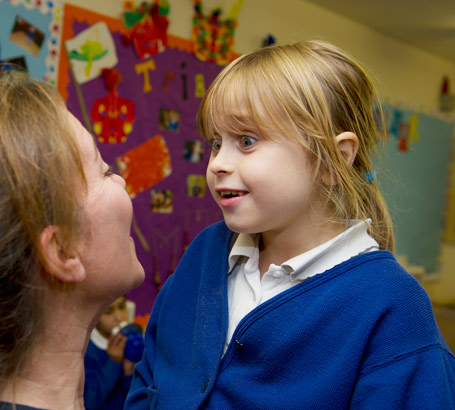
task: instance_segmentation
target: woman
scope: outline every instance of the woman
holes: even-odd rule
[[[23,74],[2,74],[0,81],[0,402],[15,403],[20,410],[22,405],[45,409],[83,409],[84,366],[83,359],[90,332],[111,302],[131,289],[141,284],[144,279],[144,271],[137,258],[130,230],[133,211],[131,201],[125,190],[125,181],[119,176],[114,174],[102,159],[90,134],[66,108],[63,101],[52,87],[29,79]],[[0,409],[12,407],[2,403]]]

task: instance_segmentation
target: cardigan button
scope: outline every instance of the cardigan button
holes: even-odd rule
[[[206,391],[208,386],[209,386],[209,379],[202,387],[202,393],[206,393],[204,392]]]
[[[236,340],[234,341],[236,350],[240,351],[243,350],[244,346],[245,345],[238,340]]]

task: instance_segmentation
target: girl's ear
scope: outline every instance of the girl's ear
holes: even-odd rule
[[[358,144],[359,146],[358,137],[354,133],[350,132],[343,132],[335,137],[335,143],[339,151],[340,151],[346,162],[351,167],[353,163],[358,151]]]
[[[85,279],[86,275],[85,269],[76,253],[73,251],[69,251],[64,248],[63,244],[61,228],[52,225],[46,227],[40,234],[39,238],[44,259],[43,262],[46,272],[62,282],[73,283],[81,282]]]
[[[343,157],[346,163],[349,167],[352,166],[358,151],[358,137],[354,133],[350,132],[343,132],[335,137],[335,144],[338,150]],[[337,179],[334,175],[330,175],[329,171],[325,171],[322,177],[322,181],[327,185],[335,185],[339,182],[335,179]]]

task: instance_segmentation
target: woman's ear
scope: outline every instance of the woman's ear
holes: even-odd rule
[[[52,225],[47,227],[41,232],[39,237],[43,256],[43,262],[46,272],[62,282],[73,283],[81,282],[85,279],[86,275],[85,269],[76,253],[73,251],[69,251],[64,247],[64,243],[62,239],[62,235],[61,228]]]
[[[336,148],[341,154],[345,161],[348,166],[352,166],[358,151],[358,137],[354,133],[350,132],[343,132],[335,137],[334,141],[335,141]],[[322,177],[322,181],[327,185],[336,185],[338,182],[335,176],[330,174],[328,171],[325,171]]]
[[[335,137],[335,143],[339,151],[340,151],[346,162],[351,167],[353,163],[358,151],[358,144],[359,146],[358,137],[354,133],[350,132],[343,132]]]

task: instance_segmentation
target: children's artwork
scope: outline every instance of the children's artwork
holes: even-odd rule
[[[122,80],[122,76],[117,70],[103,69],[102,74],[105,80],[106,87],[109,92],[107,96],[96,99],[92,106],[91,113],[91,117],[93,121],[93,131],[97,134],[99,142],[104,143],[121,143],[126,141],[128,135],[132,130],[133,122],[135,118],[135,111],[134,102],[128,99],[120,97],[117,93],[117,88]]]
[[[159,128],[164,130],[168,130],[178,132],[180,128],[180,122],[181,120],[179,112],[173,109],[161,108],[160,113]]]
[[[203,158],[204,149],[204,145],[202,141],[200,140],[187,140],[185,142],[183,155],[185,160],[188,161],[196,163],[201,162]]]
[[[171,190],[167,189],[168,190],[151,190],[151,208],[152,212],[163,213],[173,213],[173,194]]]
[[[169,23],[167,17],[170,9],[168,0],[155,0],[151,2],[142,1],[137,7],[133,1],[126,1],[124,6],[123,21],[125,25],[129,30],[127,35],[124,36],[124,42],[128,44],[132,43],[139,58],[144,59],[163,51],[168,44],[167,37],[167,30]]]
[[[145,282],[138,288],[131,291],[127,297],[136,303],[138,316],[150,312],[157,293],[168,277],[175,269],[187,246],[200,231],[210,224],[222,219],[222,214],[212,197],[206,193],[205,174],[208,158],[203,152],[209,152],[209,145],[197,134],[196,123],[197,111],[205,90],[221,69],[219,65],[196,58],[192,52],[192,42],[173,36],[167,36],[167,47],[161,52],[144,59],[139,56],[133,46],[124,43],[124,36],[129,33],[122,20],[103,16],[66,3],[62,42],[76,38],[102,21],[109,31],[118,60],[117,64],[91,80],[80,84],[72,76],[67,54],[63,52],[60,64],[59,91],[66,100],[69,108],[93,133],[99,150],[104,160],[115,169],[126,180],[126,188],[132,199],[134,211],[132,235],[135,240],[138,257],[144,267],[146,274]],[[123,125],[118,121],[113,129],[117,131],[114,143],[108,143],[110,138],[101,133],[110,114],[100,120],[98,114],[108,112],[107,107],[114,90],[116,103],[130,101],[134,106],[134,123],[125,130],[125,126],[132,121],[123,116],[117,103],[117,114],[112,116],[125,121]],[[84,118],[85,106],[89,115]],[[128,107],[125,113],[132,114]]]
[[[187,180],[187,194],[189,197],[193,197],[202,198],[205,196],[206,185],[206,181],[204,176],[202,175],[188,175]]]
[[[88,28],[70,40],[65,41],[66,50],[72,66],[73,73],[77,82],[82,84],[99,76],[103,68],[113,68],[118,62],[115,45],[107,25],[102,21]]]
[[[27,70],[34,78],[42,79],[53,85],[57,84],[62,21],[63,15],[63,9],[61,0],[44,1],[38,0],[9,0],[0,2],[0,61],[4,63],[3,68],[8,70],[15,69]]]
[[[233,6],[227,18],[223,20],[221,17],[221,9],[216,9],[209,14],[204,14],[201,0],[194,0],[194,10],[192,36],[193,44],[193,51],[196,57],[204,61],[214,62],[221,65],[227,65],[234,57],[234,32],[237,25],[237,17],[244,0],[237,0]]]
[[[126,189],[132,198],[144,190],[152,187],[171,174],[172,170],[169,152],[164,138],[160,135],[156,135],[144,143],[132,149],[121,156],[117,160],[117,165],[120,173],[126,182]]]

